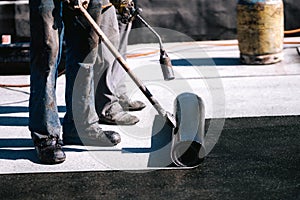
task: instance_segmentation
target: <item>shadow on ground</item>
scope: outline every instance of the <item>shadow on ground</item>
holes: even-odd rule
[[[229,66],[240,65],[240,59],[238,58],[219,58],[215,57],[217,58],[199,58],[181,59],[176,59],[172,60],[172,65],[175,66],[179,67],[182,66]]]
[[[18,117],[4,116],[0,116],[0,126],[28,126],[28,117]],[[0,106],[0,114],[10,114],[15,113],[13,114],[22,113],[27,113],[29,112],[28,107],[20,106]],[[66,112],[66,110],[65,106],[58,106],[58,112]],[[63,120],[61,119],[60,119],[61,121]]]

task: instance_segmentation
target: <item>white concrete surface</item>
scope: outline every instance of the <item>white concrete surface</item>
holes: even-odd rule
[[[167,111],[173,112],[173,102],[177,95],[183,92],[192,92],[198,95],[204,100],[206,109],[206,118],[220,118],[211,128],[212,132],[217,131],[219,135],[225,118],[300,115],[300,80],[300,57],[295,50],[300,44],[286,44],[284,51],[284,60],[280,63],[269,65],[253,66],[239,64],[239,52],[235,41],[217,41],[211,42],[172,43],[165,46],[168,53],[173,62],[176,78],[172,81],[164,81],[162,75],[158,61],[160,55],[156,52],[145,56],[137,56],[127,59],[133,70],[143,81],[155,97]],[[103,129],[110,129],[117,130],[122,135],[122,142],[114,148],[74,146],[65,146],[67,159],[64,163],[52,166],[39,164],[34,151],[27,126],[28,118],[28,107],[29,88],[0,88],[1,97],[0,102],[0,174],[53,172],[123,170],[125,171],[163,169],[171,162],[169,156],[170,143],[160,144],[157,140],[153,140],[160,130],[162,122],[154,117],[158,114],[155,110],[128,77],[126,82],[130,96],[134,99],[140,99],[148,104],[145,110],[134,113],[142,120],[135,126],[111,126],[103,125]],[[141,44],[139,45],[131,45],[129,49],[129,55],[154,51],[158,48],[157,44]],[[60,107],[60,118],[64,116],[64,75],[58,79],[57,91],[58,103]],[[0,83],[11,84],[20,84],[29,83],[29,76],[0,76]],[[289,43],[299,42],[300,38],[288,38]]]

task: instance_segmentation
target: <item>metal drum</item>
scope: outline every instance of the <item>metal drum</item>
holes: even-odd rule
[[[284,27],[284,13],[283,4],[282,0],[239,0],[237,7],[237,36],[239,44],[240,56],[241,62],[245,64],[270,64],[280,62],[283,58],[282,49],[283,51]]]

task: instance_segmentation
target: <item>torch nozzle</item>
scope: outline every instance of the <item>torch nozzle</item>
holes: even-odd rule
[[[171,80],[175,79],[175,77],[172,64],[170,59],[167,54],[166,51],[165,51],[161,49],[160,54],[160,62],[163,74],[164,80]]]

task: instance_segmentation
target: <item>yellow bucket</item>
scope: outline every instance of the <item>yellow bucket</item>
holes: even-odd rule
[[[284,13],[283,4],[282,0],[239,0],[237,7],[237,38],[239,43],[240,57],[242,63],[249,64],[270,64],[280,62],[283,58],[282,49],[283,51],[284,27]]]

